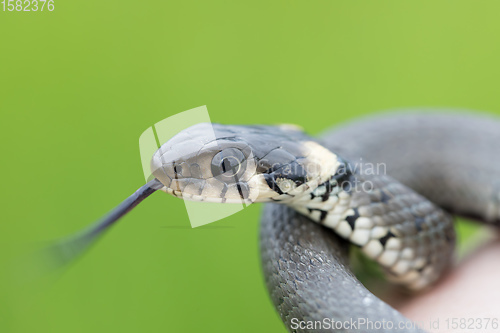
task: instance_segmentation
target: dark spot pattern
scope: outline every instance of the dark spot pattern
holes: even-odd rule
[[[389,238],[394,237],[396,236],[390,231],[388,231],[388,233],[386,235],[379,239],[380,243],[385,247],[386,244],[389,239]]]
[[[346,221],[350,226],[353,231],[355,228],[355,224],[356,220],[360,217],[360,215],[357,208],[353,208],[354,214],[352,215],[350,215],[345,218]]]
[[[264,178],[269,188],[281,195],[282,194],[284,194],[277,184],[275,179],[273,175],[271,174],[264,174]]]
[[[425,223],[425,219],[421,217],[416,217],[414,223],[416,228],[419,232],[423,230],[423,226]]]
[[[381,190],[380,193],[381,195],[380,202],[385,203],[387,203],[391,198],[392,197],[388,195],[385,191]]]

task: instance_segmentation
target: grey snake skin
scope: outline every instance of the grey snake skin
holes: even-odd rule
[[[385,163],[389,175],[451,213],[500,226],[500,122],[497,118],[483,114],[452,110],[405,110],[401,112],[374,116],[342,125],[323,134],[319,139],[323,146],[351,160],[361,159],[375,163]],[[263,271],[271,298],[279,314],[289,331],[298,332],[381,332],[393,330],[364,327],[347,327],[316,330],[294,328],[292,318],[304,321],[319,321],[330,318],[340,321],[348,321],[352,318],[363,318],[373,321],[387,320],[396,323],[409,321],[405,317],[376,297],[355,278],[347,263],[347,242],[339,237],[329,229],[315,223],[311,223],[310,219],[283,205],[277,204],[266,204],[261,218],[260,243]],[[411,325],[407,329],[393,328],[399,332],[422,332]]]

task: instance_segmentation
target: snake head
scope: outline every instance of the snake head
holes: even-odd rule
[[[276,126],[262,126],[226,125],[207,123],[200,123],[184,130],[173,137],[156,151],[151,160],[151,172],[165,186],[163,190],[175,196],[190,200],[212,202],[245,203],[275,201],[286,201],[313,190],[320,184],[331,178],[338,168],[340,163],[334,154],[314,141],[296,127],[288,125]]]

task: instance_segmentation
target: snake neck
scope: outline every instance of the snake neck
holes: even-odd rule
[[[316,222],[324,225],[335,230],[341,237],[348,239],[355,244],[360,246],[365,245],[367,237],[363,237],[359,232],[353,236],[358,218],[360,218],[358,208],[353,205],[353,193],[360,191],[373,191],[372,183],[366,180],[357,172],[351,168],[349,162],[343,161],[343,166],[331,178],[303,196],[287,202],[286,204],[302,214],[307,216]],[[363,193],[362,196],[366,196],[369,194]],[[363,224],[363,220],[362,222],[357,224]]]
[[[380,264],[389,279],[412,290],[422,289],[433,283],[448,265],[453,252],[455,237],[452,219],[436,206],[415,192],[386,175],[368,175],[349,167],[349,163],[345,162],[346,167],[341,173],[337,173],[309,193],[286,203],[287,205],[316,222],[332,229],[341,237],[360,247],[363,253]]]

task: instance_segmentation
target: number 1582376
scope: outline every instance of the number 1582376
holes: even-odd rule
[[[2,4],[2,9],[5,13],[5,11],[11,11],[9,12],[16,11],[20,12],[22,11],[26,12],[33,11],[54,11],[55,7],[54,0],[1,0],[0,4]]]

